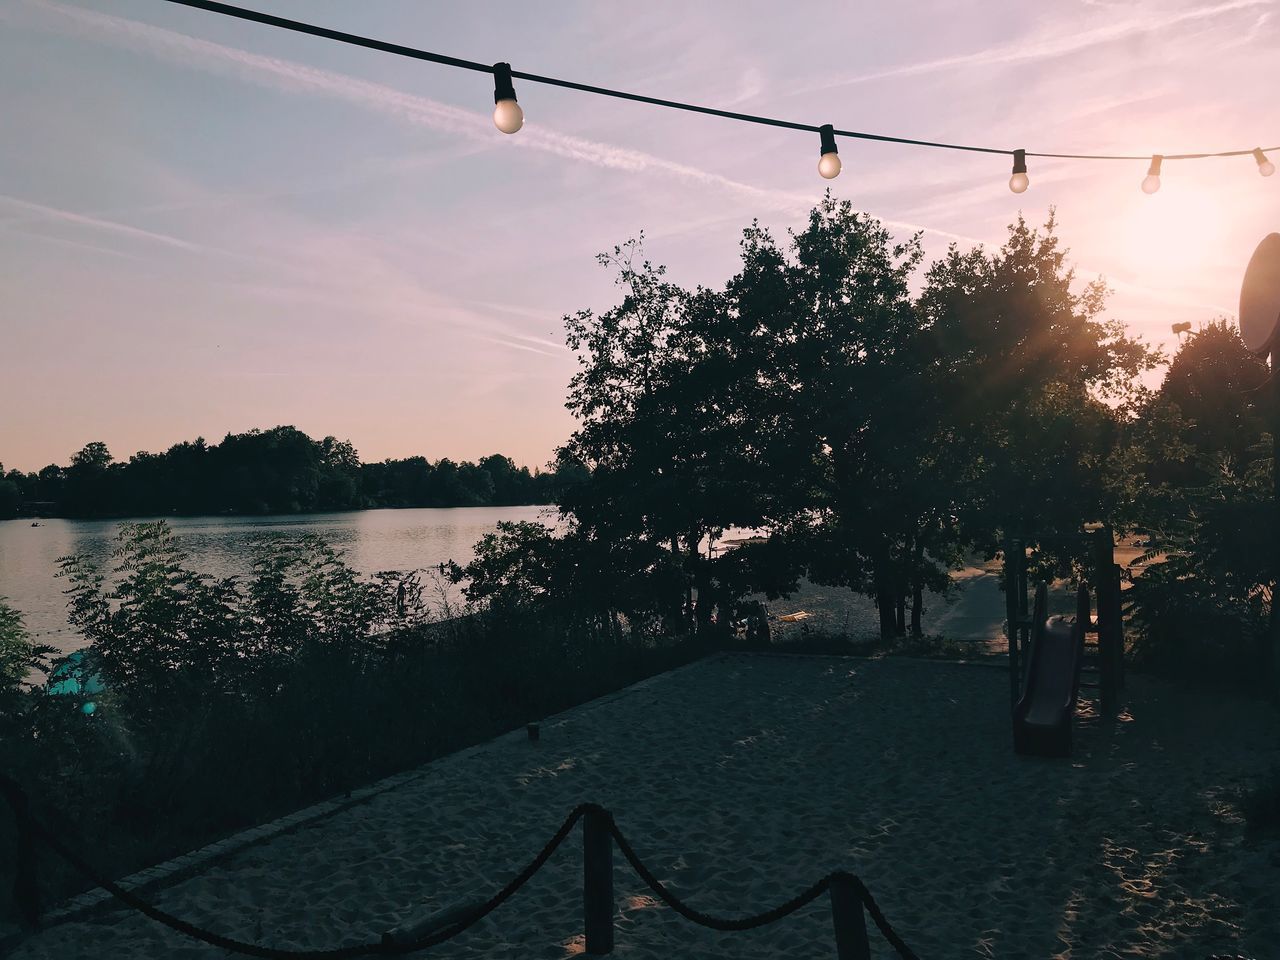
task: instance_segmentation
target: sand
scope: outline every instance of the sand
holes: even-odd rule
[[[296,948],[320,948],[377,937],[407,911],[495,887],[524,863],[576,803],[592,799],[606,805],[658,875],[701,910],[734,915],[770,907],[836,867],[860,874],[896,927],[922,957],[1204,957],[1214,952],[1272,955],[1280,936],[1280,839],[1247,841],[1238,808],[1239,796],[1274,760],[1280,725],[1272,708],[1245,700],[1191,695],[1149,678],[1131,676],[1126,718],[1116,724],[1085,718],[1073,760],[1020,759],[1010,750],[1007,675],[992,667],[921,661],[734,655],[709,659],[545,724],[538,744],[513,735],[425,767],[423,777],[295,832],[276,837],[152,896],[166,910],[230,935]],[[721,934],[693,926],[653,901],[617,857],[617,955],[635,958],[813,958],[835,956],[826,900],[760,932]],[[580,846],[576,834],[538,876],[492,918],[427,956],[557,958],[580,953]],[[212,957],[220,953],[127,912],[47,929],[18,947],[15,958]],[[873,933],[873,956],[892,956]]]
[[[1000,565],[996,562],[972,564],[952,572],[952,592],[945,597],[927,591],[923,601],[922,631],[926,636],[944,638],[967,647],[966,656],[997,656],[1008,652],[1004,629],[1005,603],[1000,584]],[[770,628],[775,641],[783,644],[798,640],[809,631],[835,636],[845,636],[856,642],[874,641],[879,635],[879,614],[871,597],[844,587],[823,586],[806,580],[801,582],[799,590],[790,597],[771,601],[762,596],[755,598],[764,603],[771,617]],[[1054,594],[1064,608],[1074,612],[1074,600],[1065,588],[1058,588]],[[809,615],[801,622],[783,623],[777,618],[802,610]]]

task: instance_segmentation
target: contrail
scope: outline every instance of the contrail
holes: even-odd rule
[[[125,18],[76,8],[46,0],[32,0],[34,6],[75,22],[87,36],[97,40],[109,36],[135,50],[155,55],[181,66],[194,67],[294,93],[325,94],[399,120],[494,144],[497,140],[488,116],[377,83],[279,58],[260,55]],[[664,159],[648,153],[564,134],[532,125],[508,143],[603,167],[631,172],[656,172],[701,185],[717,187],[778,209],[792,210],[810,207],[813,199],[806,194],[760,188],[692,166]]]
[[[49,0],[27,0],[33,7],[58,14],[77,25],[84,36],[97,41],[109,36],[129,48],[186,67],[195,67],[271,88],[295,93],[327,95],[394,119],[470,138],[493,146],[497,141],[489,116],[348,75],[246,51],[125,18],[72,7]],[[535,150],[602,167],[636,173],[653,173],[704,186],[717,188],[791,215],[801,215],[813,206],[815,198],[809,193],[763,188],[641,151],[572,136],[531,124],[516,137],[503,139],[502,145]],[[911,232],[921,231],[963,243],[978,243],[982,240],[913,223],[883,219],[886,226]]]
[[[1022,38],[1013,43],[993,47],[966,54],[900,65],[845,77],[835,77],[789,92],[796,94],[890,78],[921,75],[956,68],[989,66],[1046,59],[1063,56],[1136,35],[1161,31],[1183,23],[1207,19],[1235,11],[1271,5],[1272,0],[1231,0],[1217,5],[1193,8],[1173,15],[1151,14],[1120,21],[1072,34],[1050,35],[1037,39]]]
[[[0,202],[19,207],[36,216],[15,217],[0,219],[0,226],[54,220],[107,231],[134,239],[144,240],[193,252],[207,252],[206,248],[170,235],[147,230],[120,223],[41,204],[5,195],[0,195]]]

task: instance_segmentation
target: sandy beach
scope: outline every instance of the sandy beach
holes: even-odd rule
[[[151,896],[162,908],[219,932],[283,947],[322,948],[375,938],[406,914],[469,892],[492,892],[530,857],[576,804],[589,799],[605,804],[657,875],[700,910],[736,916],[773,906],[835,868],[861,875],[893,924],[921,957],[1203,957],[1215,952],[1268,956],[1280,938],[1280,838],[1247,840],[1238,806],[1240,794],[1273,763],[1280,724],[1262,703],[1192,695],[1150,678],[1131,676],[1127,714],[1114,725],[1086,715],[1073,760],[1017,758],[1010,747],[1007,675],[989,666],[903,660],[727,655],[703,661],[547,722],[538,744],[514,734],[423,768],[421,777],[340,813],[267,841]],[[835,956],[826,898],[761,932],[721,934],[696,927],[657,904],[616,856],[617,955],[633,957],[766,958]],[[474,929],[427,956],[563,958],[581,952],[581,847],[576,834],[516,898]],[[14,951],[17,958],[202,957],[221,954],[130,913],[118,911],[44,930]],[[892,955],[872,930],[873,956]]]

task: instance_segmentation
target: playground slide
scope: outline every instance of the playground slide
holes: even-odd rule
[[[1087,616],[1078,616],[1074,622],[1057,616],[1046,619],[1037,596],[1037,616],[1021,695],[1013,711],[1014,745],[1017,753],[1058,757],[1069,756],[1072,748],[1072,729],[1076,706]]]

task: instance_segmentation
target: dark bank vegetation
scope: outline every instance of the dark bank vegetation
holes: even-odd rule
[[[73,557],[64,562],[72,622],[90,642],[78,668],[101,676],[106,691],[54,694],[19,684],[30,666],[49,672],[51,651],[31,647],[15,612],[0,602],[0,668],[3,672],[0,768],[23,782],[38,813],[107,871],[120,875],[527,723],[686,661],[702,652],[700,645],[639,629],[617,632],[608,617],[547,612],[540,616],[494,604],[443,621],[429,613],[420,582],[413,575],[358,576],[319,539],[262,542],[250,577],[216,580],[193,571],[163,522],[124,526],[112,570],[100,571]],[[63,897],[78,888],[77,878],[54,857],[40,857],[46,894]],[[0,815],[0,889],[11,890],[14,843],[11,818]],[[113,574],[114,587],[104,586],[102,573]]]
[[[941,649],[918,636],[924,598],[950,591],[952,571],[973,554],[995,557],[1004,535],[1076,530],[1088,520],[1142,535],[1150,550],[1127,590],[1131,658],[1172,675],[1263,690],[1273,665],[1274,514],[1262,366],[1227,323],[1210,322],[1183,342],[1156,391],[1140,378],[1163,359],[1106,314],[1104,285],[1076,279],[1051,221],[1039,230],[1018,220],[1000,250],[952,250],[925,269],[918,238],[895,239],[876,221],[828,197],[786,241],[754,224],[743,233],[739,271],[721,288],[680,289],[632,241],[600,258],[618,279],[618,305],[566,317],[568,341],[581,360],[566,401],[579,426],[560,453],[553,487],[561,524],[501,524],[450,577],[466,594],[464,615],[430,623],[413,575],[356,576],[321,540],[263,543],[249,578],[217,581],[190,570],[162,524],[125,527],[114,579],[69,558],[70,614],[108,688],[86,715],[84,698],[19,689],[32,661],[48,669],[48,654],[30,649],[14,612],[0,615],[4,764],[71,819],[62,824],[116,874],[518,725],[724,645],[769,643],[758,598],[792,594],[803,579],[868,595],[879,609],[880,648]],[[350,468],[342,489],[386,504],[418,503],[458,467],[370,465],[329,449]],[[245,479],[239,509],[315,505],[287,484],[260,502],[261,483]],[[252,442],[305,445],[322,464],[325,446],[281,427]],[[1270,818],[1269,793],[1258,791],[1256,820]],[[1070,556],[1048,556],[1042,564],[1070,572]],[[723,550],[727,530],[757,535]],[[315,497],[330,486],[308,473]]]
[[[104,442],[92,442],[73,455],[67,467],[52,464],[34,473],[0,469],[0,520],[17,516],[61,516],[81,518],[166,516],[171,515],[289,513],[386,507],[444,507],[541,504],[554,503],[561,485],[581,472],[566,462],[547,472],[517,466],[510,458],[496,453],[476,462],[416,457],[363,464],[351,443],[330,436],[318,441],[290,425],[227,435],[219,444],[209,444],[202,438],[177,444],[161,454],[138,452],[126,461],[116,461]]]

